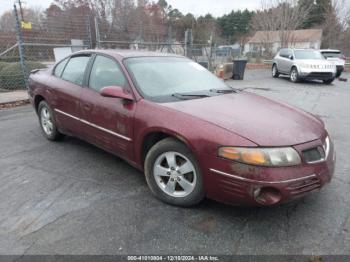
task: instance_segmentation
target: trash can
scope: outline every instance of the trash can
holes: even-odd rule
[[[247,62],[247,60],[245,59],[235,59],[233,64],[234,69],[233,70],[233,77],[231,77],[235,80],[242,80],[244,79],[244,75]]]

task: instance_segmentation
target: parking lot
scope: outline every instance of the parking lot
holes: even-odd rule
[[[272,79],[268,70],[254,70],[246,72],[246,80],[229,82],[235,87],[283,101],[304,109],[322,118],[325,122],[337,148],[337,164],[335,178],[327,187],[296,202],[268,208],[237,207],[229,206],[206,200],[196,208],[185,209],[166,205],[155,199],[148,189],[143,174],[121,160],[89,144],[70,137],[61,142],[51,143],[42,136],[34,110],[29,106],[0,110],[0,254],[180,254],[307,254],[311,255],[334,254],[350,254],[350,119],[350,83],[336,80],[331,86],[312,82],[293,84],[286,79]],[[350,79],[350,73],[343,76]]]

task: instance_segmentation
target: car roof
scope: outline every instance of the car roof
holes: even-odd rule
[[[330,49],[321,49],[320,52],[334,52],[341,53],[341,51],[340,50]]]
[[[167,53],[153,52],[148,51],[130,50],[110,49],[97,49],[95,50],[82,50],[75,53],[76,54],[83,53],[81,54],[88,53],[98,53],[112,56],[121,59],[125,58],[138,57],[184,57],[176,54]]]
[[[320,51],[320,50],[309,48],[281,48],[281,50],[286,50],[301,51]]]

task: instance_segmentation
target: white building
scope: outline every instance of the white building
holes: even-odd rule
[[[249,41],[245,46],[244,51],[246,53],[254,53],[263,54],[267,52],[274,54],[276,54],[282,46],[285,47],[287,46],[291,48],[307,48],[320,49],[322,41],[323,30],[319,29],[305,29],[307,30],[283,31],[258,31]],[[281,43],[284,42],[284,44]]]

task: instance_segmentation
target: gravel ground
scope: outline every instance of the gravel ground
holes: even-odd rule
[[[171,254],[306,254],[310,255],[337,254],[350,254],[350,179],[349,175],[350,133],[350,83],[336,81],[330,87],[319,83],[292,84],[286,79],[272,79],[268,70],[247,71],[246,80],[230,82],[231,85],[269,97],[285,101],[318,115],[324,120],[336,144],[338,161],[334,180],[320,192],[314,193],[296,202],[269,208],[253,208],[233,207],[206,200],[199,207],[188,209],[178,208],[166,205],[153,198],[148,189],[143,175],[123,161],[86,143],[73,138],[66,138],[63,142],[53,143],[45,140],[41,134],[36,116],[29,105],[0,111],[0,254]]]

